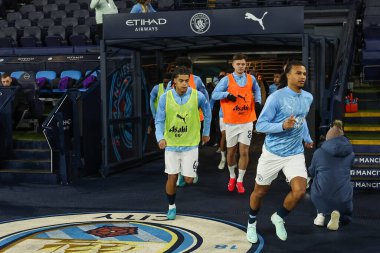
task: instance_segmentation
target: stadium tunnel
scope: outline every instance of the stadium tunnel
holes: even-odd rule
[[[311,135],[314,140],[319,128],[321,99],[323,94],[319,95],[319,87],[325,87],[325,76],[334,63],[334,59],[326,59],[327,55],[335,53],[337,42],[322,36],[316,37],[304,33],[304,10],[302,6],[293,6],[289,7],[272,7],[248,9],[235,9],[148,13],[131,15],[127,14],[106,15],[104,21],[104,39],[101,43],[101,72],[105,74],[101,77],[102,115],[102,174],[106,175],[135,163],[147,161],[147,159],[161,153],[158,149],[154,135],[146,135],[150,119],[149,104],[149,90],[147,84],[161,79],[165,64],[180,55],[188,55],[195,59],[195,68],[205,67],[199,63],[213,64],[222,62],[222,66],[226,66],[233,53],[241,52],[250,56],[259,55],[266,57],[273,55],[284,55],[301,60],[307,65],[308,75],[307,90],[315,94],[315,101],[307,119]],[[145,66],[152,66],[148,76]],[[259,22],[254,17],[263,17]]]

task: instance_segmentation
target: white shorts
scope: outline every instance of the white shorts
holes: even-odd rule
[[[188,177],[196,177],[197,174],[196,174],[198,166],[198,148],[195,148],[188,151],[179,152],[173,151],[165,151],[165,173],[170,174],[177,174],[181,172],[182,175]]]
[[[226,138],[226,146],[229,147],[233,147],[238,144],[236,143],[241,143],[249,146],[251,142],[252,136],[253,124],[254,123],[250,122],[249,123],[239,124],[225,124]]]
[[[281,169],[289,182],[296,177],[300,177],[307,178],[307,172],[305,162],[305,158],[303,153],[291,156],[286,157],[282,157],[269,152],[265,147],[265,143],[262,149],[262,153],[259,159],[257,169],[257,174],[255,180],[258,185],[270,185],[273,180],[277,178],[279,172]]]
[[[220,127],[220,131],[222,131],[220,132],[225,131],[225,124],[222,117],[221,119],[220,117],[219,121]]]

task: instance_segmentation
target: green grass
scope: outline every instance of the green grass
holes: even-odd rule
[[[43,134],[41,133],[36,133],[32,131],[14,131],[13,134],[13,139],[16,140],[27,140],[32,141],[30,140],[37,141],[41,141],[46,140]]]

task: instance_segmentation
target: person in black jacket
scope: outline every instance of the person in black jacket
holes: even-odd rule
[[[12,110],[13,128],[15,128],[20,120],[24,111],[28,108],[28,105],[26,100],[23,95],[21,87],[15,78],[12,78],[8,73],[4,73],[1,77],[1,82],[3,87],[19,86],[19,90],[18,88],[13,99],[12,106]]]

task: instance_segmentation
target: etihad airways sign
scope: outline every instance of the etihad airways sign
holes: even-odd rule
[[[164,18],[160,18],[156,19],[129,19],[126,21],[126,25],[130,27],[133,27],[135,33],[136,32],[158,32],[159,30],[159,26],[162,26],[166,24],[167,22],[168,21]]]
[[[103,21],[103,32],[105,40],[156,38],[162,37],[170,38],[202,36],[232,36],[236,35],[295,34],[303,34],[304,30],[304,6],[288,6],[286,7],[271,7],[215,10],[202,10],[174,11],[150,13],[122,13],[105,15]]]
[[[150,26],[154,25],[158,26],[161,25],[165,25],[167,22],[168,21],[164,18],[159,18],[157,19],[129,19],[126,21],[126,25],[129,26]]]

